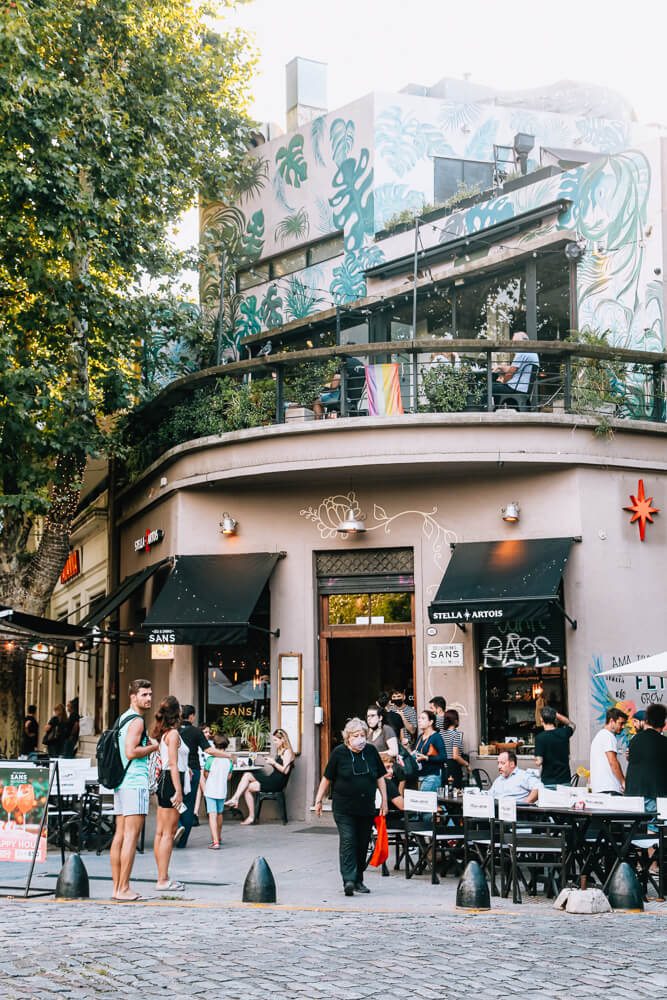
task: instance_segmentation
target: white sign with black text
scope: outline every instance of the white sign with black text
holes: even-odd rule
[[[427,646],[427,663],[429,667],[439,667],[460,666],[464,666],[463,649],[463,643],[429,643]]]

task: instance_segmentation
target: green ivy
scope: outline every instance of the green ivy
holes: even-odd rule
[[[467,406],[478,406],[482,403],[483,392],[474,375],[468,367],[455,368],[451,365],[436,362],[424,368],[421,374],[421,389],[427,401],[419,406],[420,412],[429,412],[442,413],[463,411]]]

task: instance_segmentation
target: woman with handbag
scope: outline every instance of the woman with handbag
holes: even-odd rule
[[[418,719],[420,735],[415,748],[414,757],[420,766],[421,786],[421,791],[435,791],[442,786],[442,770],[447,760],[447,752],[441,735],[436,730],[436,715],[431,710],[423,710]]]
[[[180,735],[181,713],[178,700],[170,694],[160,702],[150,736],[159,742],[161,769],[157,789],[157,820],[154,844],[154,854],[158,871],[156,891],[184,891],[185,885],[181,881],[170,880],[168,870],[177,829],[184,832],[184,827],[177,827],[184,796],[190,789],[190,773],[188,767],[189,750]]]
[[[360,718],[351,718],[342,732],[343,743],[333,748],[315,797],[315,814],[321,817],[323,797],[333,785],[333,813],[339,834],[339,862],[345,896],[352,896],[354,892],[367,893],[371,891],[362,883],[376,810],[375,801],[376,789],[381,793],[380,815],[387,816],[387,798],[384,778],[385,767],[376,748],[367,742],[368,728]]]

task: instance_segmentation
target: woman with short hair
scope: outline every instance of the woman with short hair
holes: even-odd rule
[[[367,742],[368,729],[365,722],[355,717],[348,721],[342,733],[343,743],[333,749],[316,794],[315,813],[321,817],[323,797],[333,785],[333,813],[339,834],[339,862],[345,896],[352,896],[354,892],[366,893],[370,892],[362,880],[367,861],[368,851],[376,810],[375,799],[378,788],[381,795],[380,814],[387,815],[387,798],[384,778],[385,767],[376,748]]]
[[[157,789],[157,820],[154,844],[154,854],[158,871],[156,891],[185,891],[184,883],[169,878],[168,869],[177,829],[184,831],[184,827],[178,827],[179,809],[183,802],[183,796],[190,791],[190,773],[188,767],[189,749],[180,736],[181,712],[179,702],[174,696],[169,695],[161,701],[150,733],[151,737],[159,742],[159,754],[162,768]]]

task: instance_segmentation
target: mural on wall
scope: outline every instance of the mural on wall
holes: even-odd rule
[[[240,247],[246,264],[260,248],[261,259],[285,253],[315,238],[344,232],[344,254],[286,276],[268,275],[266,281],[243,293],[229,309],[233,326],[228,335],[235,348],[250,328],[264,330],[335,305],[341,306],[366,295],[365,267],[405,253],[407,243],[394,236],[376,243],[375,236],[393,216],[404,211],[415,212],[434,201],[434,156],[493,164],[495,143],[510,147],[518,130],[536,136],[528,169],[540,167],[540,148],[566,148],[605,154],[585,165],[447,216],[436,229],[424,225],[423,246],[496,223],[558,198],[568,198],[573,204],[550,228],[574,228],[587,248],[578,268],[579,324],[582,329],[611,331],[610,342],[623,346],[662,350],[664,339],[662,281],[653,273],[660,259],[659,222],[651,230],[647,220],[659,218],[659,191],[652,181],[657,175],[655,160],[644,150],[629,147],[656,135],[631,122],[472,103],[463,103],[405,95],[375,95],[329,114],[321,115],[298,131],[272,140],[250,155],[258,164],[253,189],[243,194],[235,206],[218,210],[227,233]],[[241,311],[241,299],[256,298]]]
[[[652,703],[667,703],[667,687],[664,676],[623,675],[603,677],[597,675],[605,670],[610,670],[645,657],[647,653],[614,655],[605,657],[595,653],[589,666],[591,686],[591,716],[594,727],[600,728],[604,725],[607,709],[617,707],[627,714],[629,718],[619,737],[620,744],[626,745],[638,729],[633,719],[636,713],[647,708]]]

